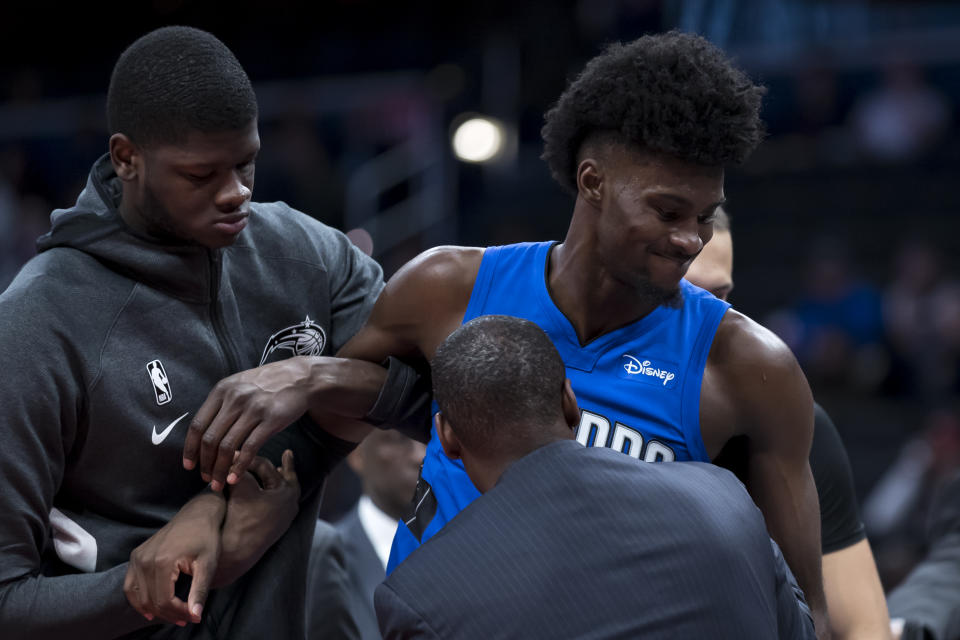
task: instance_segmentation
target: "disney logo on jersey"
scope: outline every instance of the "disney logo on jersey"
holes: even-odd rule
[[[265,364],[270,356],[276,351],[281,350],[289,351],[291,356],[321,356],[326,343],[326,336],[322,327],[306,316],[304,321],[296,325],[280,330],[269,338],[262,354],[260,365]]]
[[[676,373],[677,367],[674,363],[656,362],[646,358],[639,358],[629,354],[624,354],[621,358],[621,367],[617,375],[622,378],[668,388],[673,388],[676,384]]]
[[[161,362],[157,359],[148,363],[146,366],[152,385],[158,405],[163,405],[169,403],[172,399],[172,391],[170,387],[169,380]]]

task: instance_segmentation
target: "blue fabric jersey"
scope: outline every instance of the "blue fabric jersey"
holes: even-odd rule
[[[700,433],[699,402],[703,371],[716,329],[729,304],[682,280],[680,286],[684,302],[677,308],[661,306],[640,320],[581,345],[573,327],[552,300],[546,286],[547,259],[553,242],[520,244],[486,248],[463,322],[482,315],[498,314],[525,318],[539,325],[551,338],[564,362],[582,414],[576,439],[585,446],[605,446],[646,461],[709,461]],[[460,462],[446,458],[434,429],[423,463],[414,514],[397,528],[387,573],[479,495]]]

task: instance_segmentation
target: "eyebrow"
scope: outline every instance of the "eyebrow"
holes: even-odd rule
[[[652,197],[670,200],[682,206],[691,206],[692,202],[685,197],[670,193],[656,193],[656,192],[649,195]],[[726,203],[726,198],[723,198],[718,201],[707,206],[707,209],[719,207]]]

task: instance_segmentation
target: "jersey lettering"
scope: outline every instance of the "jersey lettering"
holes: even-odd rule
[[[610,433],[610,424],[606,417],[584,410],[581,413],[581,420],[577,430],[577,439],[584,447],[598,446],[605,447]]]
[[[610,447],[611,449],[625,453],[639,460],[644,442],[642,434],[638,431],[619,422],[615,424],[614,432]]]
[[[676,457],[674,451],[664,443],[656,440],[652,440],[647,443],[643,460],[649,462],[665,462],[674,461]]]
[[[585,410],[581,410],[581,418],[576,433],[576,440],[585,447],[597,446],[610,448],[647,462],[664,462],[676,460],[676,454],[666,443],[653,439],[645,442],[643,435],[639,430],[616,421],[611,435],[610,421],[604,416]]]

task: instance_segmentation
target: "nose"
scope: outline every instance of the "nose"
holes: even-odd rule
[[[677,228],[671,233],[670,238],[671,245],[679,252],[691,257],[696,256],[702,249],[705,242],[709,237],[705,239],[701,236],[699,224],[687,225]]]
[[[247,184],[237,171],[231,171],[228,180],[216,194],[215,204],[220,212],[229,213],[235,211],[241,208],[246,202],[250,200],[252,195],[251,186]]]

